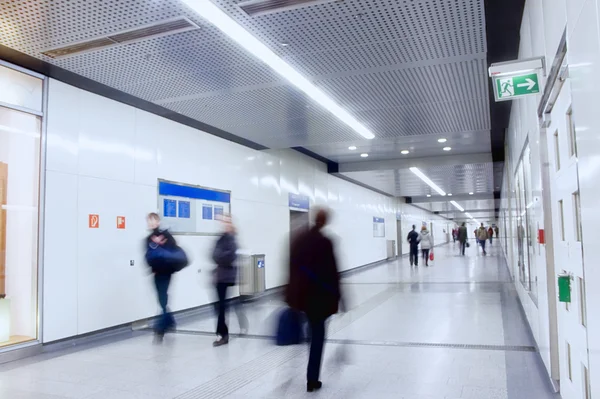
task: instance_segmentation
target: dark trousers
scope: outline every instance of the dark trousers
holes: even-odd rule
[[[461,241],[460,243],[460,247],[461,255],[465,255],[466,241],[465,239],[465,241]]]
[[[485,248],[486,240],[480,240],[479,242],[482,248],[484,255],[486,252]]]
[[[319,380],[325,336],[325,325],[326,319],[318,318],[311,318],[309,315],[309,324],[311,332],[311,341],[309,358],[307,370],[307,381],[311,382],[315,382]]]
[[[428,265],[429,257],[429,255],[430,249],[422,249],[422,254],[423,260],[425,263],[425,265]]]
[[[410,260],[410,265],[418,265],[418,248],[416,245],[415,247],[411,246],[410,248],[410,252],[409,256]]]
[[[218,316],[217,327],[216,333],[222,337],[229,337],[228,329],[225,318],[226,306],[226,302],[227,288],[231,285],[227,283],[217,283],[216,288],[217,289],[218,301],[215,305]]]
[[[227,305],[226,300],[228,287],[232,286],[235,284],[227,283],[217,283],[216,288],[217,290],[218,300],[215,304],[215,309],[218,316],[216,333],[222,337],[228,337],[229,333],[227,324],[226,323],[226,310]],[[239,324],[241,330],[247,330],[249,325],[248,319],[243,311],[241,303],[233,307],[236,312]]]
[[[492,244],[493,238],[491,235],[489,239],[490,239],[490,246]]]
[[[164,334],[167,330],[175,325],[174,319],[172,315],[168,310],[168,291],[171,279],[171,274],[155,274],[154,279],[158,300],[162,313],[158,319],[155,326],[155,331],[160,334]]]

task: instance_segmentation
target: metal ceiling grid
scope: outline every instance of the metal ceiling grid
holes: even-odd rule
[[[462,155],[476,153],[489,153],[491,144],[489,132],[483,130],[455,133],[444,132],[436,135],[396,137],[392,138],[356,142],[353,136],[349,141],[322,144],[318,146],[305,146],[310,150],[315,152],[319,151],[327,153],[329,159],[338,163],[349,162],[356,162],[358,155],[364,152],[369,153],[368,161],[433,157],[450,154],[455,155]],[[443,146],[451,146],[452,150],[449,154],[442,151]],[[438,143],[437,138],[447,138],[447,143]],[[358,148],[354,151],[348,150],[350,145],[354,145]],[[410,150],[409,155],[402,155],[401,150]]]
[[[274,73],[176,0],[130,0],[52,1],[14,0],[0,3],[0,43],[134,95],[160,104],[183,114],[270,147],[305,146],[323,156],[339,155],[346,143],[363,144],[352,130],[308,100]],[[485,26],[483,0],[346,0],[249,18],[237,5],[240,0],[212,0],[219,6],[344,106],[375,133],[378,138],[369,142],[372,159],[393,156],[389,142],[424,135],[470,136],[462,144],[462,152],[479,152],[489,139],[490,120],[487,91]],[[199,25],[200,29],[57,60],[45,58],[39,52],[58,46],[178,16],[185,16]],[[399,177],[406,182],[407,176],[394,176],[394,191]]]
[[[479,193],[490,193],[494,190],[492,177],[493,169],[492,163],[473,163],[448,166],[436,166],[428,168],[422,170],[430,179],[447,193],[458,194],[466,194],[470,192]],[[375,171],[345,172],[344,175],[365,184],[373,185],[378,184],[381,190],[396,196],[407,197],[420,197],[428,194],[437,195],[429,186],[407,169],[399,169],[392,171]]]

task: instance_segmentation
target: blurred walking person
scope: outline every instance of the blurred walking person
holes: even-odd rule
[[[494,233],[494,229],[490,226],[488,229],[488,234],[490,242],[490,245],[492,245],[493,237]]]
[[[218,300],[215,305],[215,310],[217,314],[217,324],[216,333],[218,338],[212,345],[216,347],[228,344],[229,340],[229,330],[226,321],[226,301],[228,288],[236,285],[237,275],[237,269],[234,264],[237,258],[237,245],[235,236],[236,232],[229,216],[222,216],[223,231],[216,243],[213,251],[212,258],[216,265],[213,274]],[[239,308],[238,311],[238,318],[240,325],[241,332],[245,333],[247,329],[247,320],[243,314],[239,313]]]
[[[460,246],[460,251],[461,255],[465,256],[465,250],[468,238],[467,234],[467,230],[465,222],[463,222],[461,226],[458,229],[457,236]]]
[[[322,234],[322,230],[328,222],[328,212],[321,208],[316,214],[314,226],[297,237],[291,245],[289,272],[289,282],[286,293],[286,300],[291,309],[306,313],[311,331],[311,342],[307,373],[307,391],[312,392],[321,388],[323,384],[319,380],[325,336],[325,324],[327,319],[338,311],[341,295],[338,269],[332,241]]]
[[[149,213],[147,217],[147,223],[150,233],[146,239],[146,259],[150,268],[152,270],[157,297],[162,313],[158,318],[154,327],[156,340],[161,341],[168,330],[175,328],[175,321],[168,308],[168,292],[172,276],[175,271],[168,263],[165,259],[158,258],[152,259],[149,255],[154,251],[161,248],[169,250],[173,250],[177,248],[177,243],[173,237],[167,229],[161,229],[160,224],[160,216],[156,213]]]
[[[477,238],[482,248],[483,254],[484,255],[488,254],[487,253],[485,249],[486,242],[488,238],[488,233],[482,222],[480,227],[477,231]]]
[[[416,226],[412,224],[412,229],[407,236],[407,240],[410,244],[409,257],[411,268],[413,265],[418,267],[418,251],[419,235],[416,231]]]
[[[427,230],[426,226],[423,226],[419,235],[419,239],[423,260],[426,266],[428,267],[430,249],[433,247],[433,238],[429,231]]]

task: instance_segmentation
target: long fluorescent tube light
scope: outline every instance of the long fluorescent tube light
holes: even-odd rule
[[[441,188],[434,183],[424,174],[416,167],[409,167],[410,171],[414,173],[416,175],[428,185],[438,193],[443,196],[447,195],[446,194]]]
[[[450,201],[451,204],[462,212],[464,212],[464,208],[459,205],[456,201]]]
[[[466,212],[465,214],[469,219],[473,219],[472,215],[470,213]]]
[[[350,127],[366,139],[374,139],[374,134],[321,90],[277,55],[269,48],[209,0],[182,0],[182,2],[191,8],[200,16],[213,25],[236,42],[250,53],[262,61],[283,77]]]

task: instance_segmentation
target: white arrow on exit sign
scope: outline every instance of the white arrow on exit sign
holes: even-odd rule
[[[535,88],[536,82],[529,78],[527,78],[525,83],[523,83],[517,84],[517,87],[527,87],[526,91],[527,90],[532,90],[534,86]]]

